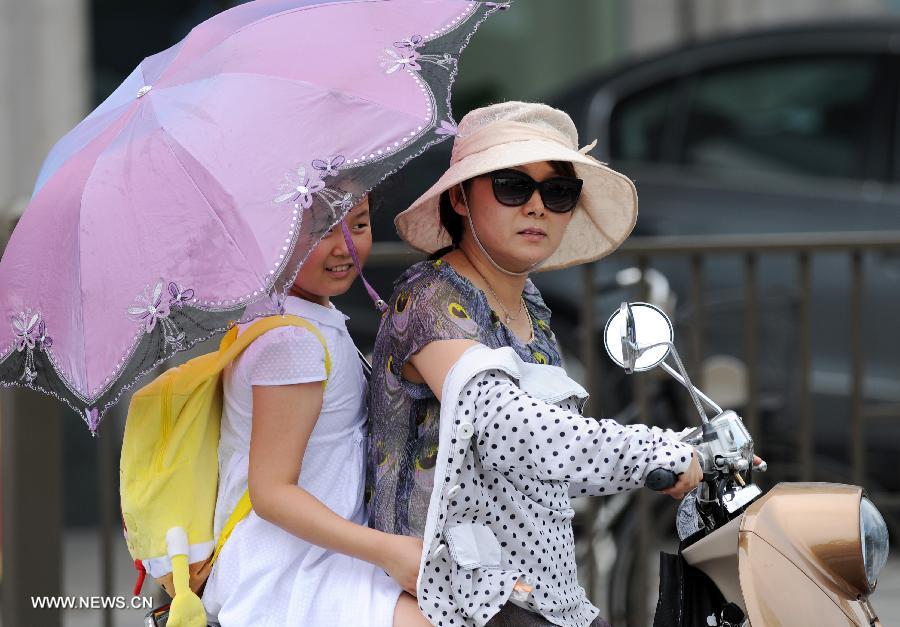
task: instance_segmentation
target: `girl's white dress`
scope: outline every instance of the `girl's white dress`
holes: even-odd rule
[[[331,626],[391,627],[400,586],[373,564],[310,544],[252,513],[235,528],[216,561],[202,597],[211,623],[227,627],[268,626],[326,627]],[[332,363],[325,391],[323,407],[305,452],[299,484],[340,516],[360,524],[366,524],[364,501],[366,445],[365,381],[354,343],[346,330],[346,317],[337,309],[324,307],[295,297],[286,298],[285,312],[307,319],[319,328],[328,346]],[[281,385],[325,380],[323,347],[307,329],[283,326],[261,335],[224,373],[224,406],[219,453],[220,478],[215,517],[215,532],[217,536],[247,486],[253,385]]]

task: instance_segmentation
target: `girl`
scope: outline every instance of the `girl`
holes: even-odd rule
[[[395,220],[400,235],[415,248],[434,254],[430,260],[414,265],[399,280],[377,338],[370,395],[370,524],[381,530],[425,539],[418,593],[421,609],[435,625],[561,625],[577,627],[605,625],[577,582],[569,494],[609,494],[641,486],[648,471],[660,466],[675,471],[681,478],[667,493],[678,498],[697,485],[702,473],[690,447],[658,429],[584,417],[579,413],[586,393],[560,369],[559,349],[549,325],[550,313],[527,274],[596,260],[614,250],[632,230],[636,217],[636,195],[631,181],[578,151],[575,126],[565,113],[543,105],[511,102],[472,111],[460,123],[449,169],[437,184]]]
[[[224,373],[224,407],[219,448],[220,482],[214,527],[217,535],[248,485],[254,511],[237,525],[214,565],[202,598],[210,616],[223,627],[268,626],[427,626],[413,599],[421,549],[420,539],[387,534],[367,527],[363,499],[366,414],[365,381],[355,347],[345,327],[346,317],[331,305],[330,298],[348,290],[357,274],[341,229],[335,227],[306,259],[285,303],[285,312],[311,321],[325,338],[331,361],[330,374],[326,375],[324,346],[307,330],[295,327],[278,327],[258,337]],[[368,198],[350,212],[345,220],[362,264],[372,244]]]

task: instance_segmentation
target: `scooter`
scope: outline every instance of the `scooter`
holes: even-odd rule
[[[675,347],[672,323],[662,311],[648,303],[623,303],[606,324],[603,341],[610,357],[629,374],[661,367],[688,390],[702,422],[699,427],[681,434],[681,439],[694,447],[704,474],[701,484],[681,501],[675,521],[680,541],[678,555],[660,554],[660,594],[653,627],[679,627],[870,626],[882,625],[869,600],[889,553],[888,529],[883,517],[859,486],[824,483],[779,483],[766,494],[752,482],[753,471],[765,471],[765,462],[754,467],[753,441],[737,413],[723,409],[692,384]],[[647,488],[663,490],[677,483],[675,472],[657,468],[644,479]],[[675,369],[666,361],[672,357]],[[715,413],[710,419],[706,407]]]

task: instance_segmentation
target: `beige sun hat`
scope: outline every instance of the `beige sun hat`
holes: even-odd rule
[[[473,177],[504,168],[544,161],[567,161],[574,165],[577,176],[584,181],[581,196],[560,245],[553,255],[533,270],[542,271],[563,268],[599,259],[614,251],[632,231],[637,218],[637,193],[631,180],[586,154],[597,142],[579,150],[576,126],[565,112],[543,104],[512,101],[473,110],[462,118],[454,141],[450,167],[438,181],[406,210],[395,217],[395,225],[401,238],[417,250],[432,253],[451,244],[451,238],[439,220],[439,200],[443,192]]]

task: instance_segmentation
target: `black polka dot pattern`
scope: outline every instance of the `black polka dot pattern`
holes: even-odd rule
[[[439,455],[446,456],[446,470],[434,534],[424,539],[428,555],[419,582],[419,606],[435,626],[483,626],[506,602],[516,582],[525,576],[534,587],[526,606],[556,625],[587,627],[599,613],[577,582],[570,495],[609,495],[642,486],[647,472],[658,467],[670,468],[677,473],[687,470],[693,452],[690,446],[678,441],[675,433],[641,425],[623,426],[611,420],[597,420],[580,415],[581,400],[573,397],[553,405],[527,395],[504,371],[491,370],[478,374],[466,384],[454,405],[454,434],[448,443],[442,440]],[[487,526],[500,542],[502,553],[500,568],[477,567],[469,569],[455,564],[444,544],[443,530],[465,522]]]

